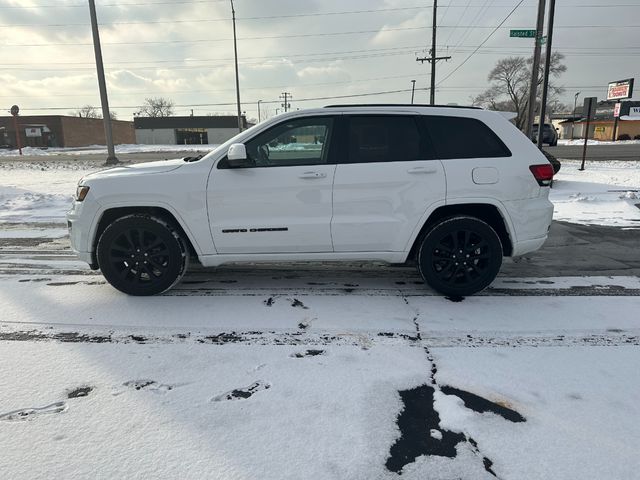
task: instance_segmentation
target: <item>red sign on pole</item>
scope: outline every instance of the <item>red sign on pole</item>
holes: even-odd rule
[[[621,104],[620,102],[619,102],[615,104],[614,108],[614,112],[613,114],[614,118],[618,118],[620,116]]]
[[[19,111],[19,107],[17,105],[13,105],[10,110],[13,117],[13,120],[16,138],[16,144],[19,150],[19,154],[22,155],[22,151],[20,135],[17,119]]]

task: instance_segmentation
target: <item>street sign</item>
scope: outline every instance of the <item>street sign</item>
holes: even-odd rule
[[[597,103],[597,97],[585,97],[584,100],[582,117],[584,118],[593,119],[595,115]]]
[[[620,116],[621,104],[620,102],[619,102],[615,104],[614,108],[614,112],[613,114],[614,118],[618,118]]]
[[[583,172],[585,168],[585,164],[587,149],[588,139],[589,135],[590,123],[596,111],[597,97],[585,97],[584,101],[582,117],[586,119],[586,126],[584,130],[584,141],[581,167],[578,169]]]
[[[609,83],[607,93],[607,100],[619,100],[623,99],[632,98],[633,94],[633,88],[634,80],[632,77],[631,79],[627,79]]]
[[[535,38],[536,36],[536,30],[534,29],[514,29],[510,30],[510,37],[523,38]]]
[[[539,44],[542,45],[546,44],[547,38],[548,37],[544,36],[540,38]]]

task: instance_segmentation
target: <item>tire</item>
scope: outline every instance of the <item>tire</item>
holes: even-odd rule
[[[124,293],[136,296],[145,296],[158,294],[168,290],[178,283],[186,271],[189,260],[189,254],[185,243],[176,230],[164,219],[144,214],[134,214],[119,218],[111,223],[100,236],[97,247],[97,257],[99,266],[106,280],[114,287]]]
[[[459,297],[471,295],[485,289],[496,278],[502,263],[503,251],[500,238],[492,227],[480,219],[464,216],[457,216],[443,220],[435,225],[425,236],[420,247],[418,258],[418,266],[420,273],[427,284],[435,290],[447,296]]]

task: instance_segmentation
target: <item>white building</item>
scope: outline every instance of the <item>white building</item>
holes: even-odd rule
[[[138,117],[134,118],[135,137],[138,144],[172,144],[176,145],[185,144],[221,144],[238,133],[238,122],[236,116],[172,116],[168,117]],[[243,128],[247,128],[246,118],[242,116]]]

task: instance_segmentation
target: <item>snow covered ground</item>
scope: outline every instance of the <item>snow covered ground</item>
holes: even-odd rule
[[[554,185],[549,196],[555,206],[553,219],[575,223],[640,228],[640,168],[640,162],[588,162],[583,172],[579,170],[580,162],[576,161],[564,160],[560,171],[554,180]]]
[[[292,265],[192,271],[176,289],[155,298],[133,298],[120,294],[69,252],[64,217],[79,177],[98,167],[80,158],[75,162],[0,162],[0,479],[86,478],[345,479],[621,479],[637,478],[640,462],[636,447],[640,441],[640,277],[595,277],[499,278],[483,294],[461,300],[444,298],[427,289],[413,269],[393,267],[367,268],[325,265],[306,269]],[[636,163],[608,162],[590,164],[580,173],[577,162],[565,161],[551,193],[558,220],[637,228],[640,211],[635,206],[640,174]]]
[[[207,152],[216,148],[219,144],[189,145],[154,145],[132,144],[115,145],[115,153],[119,154],[153,152],[182,152],[186,151],[203,152]],[[58,148],[54,147],[46,148],[26,147],[22,148],[22,154],[26,156],[55,156],[60,154],[81,156],[86,155],[107,154],[107,147],[103,145],[94,145],[85,147],[76,147]],[[15,157],[19,158],[19,150],[0,149],[0,157]]]
[[[615,142],[613,141],[600,140],[588,139],[588,145],[629,145],[640,144],[640,140],[625,140],[623,141],[619,140]],[[558,139],[558,146],[580,146],[584,145],[584,139]]]
[[[618,296],[569,296],[565,293],[588,279],[513,280],[501,286],[534,294],[496,295],[491,292],[456,303],[439,296],[418,295],[415,287],[383,287],[384,278],[376,279],[377,289],[352,283],[351,292],[340,295],[320,286],[305,291],[302,278],[250,286],[240,277],[220,291],[196,282],[173,294],[152,298],[130,298],[117,293],[94,275],[32,274],[0,275],[0,347],[0,470],[11,479],[46,478],[65,472],[67,478],[159,478],[284,479],[288,478],[357,479],[424,479],[481,478],[526,479],[568,478],[633,478],[640,466],[635,446],[640,439],[639,406],[640,372],[636,367],[640,358],[639,279],[600,279],[606,285],[618,284]],[[558,296],[534,296],[540,287],[556,289]],[[329,282],[333,277],[328,273],[308,277]],[[358,283],[363,279],[356,272],[350,281]]]

